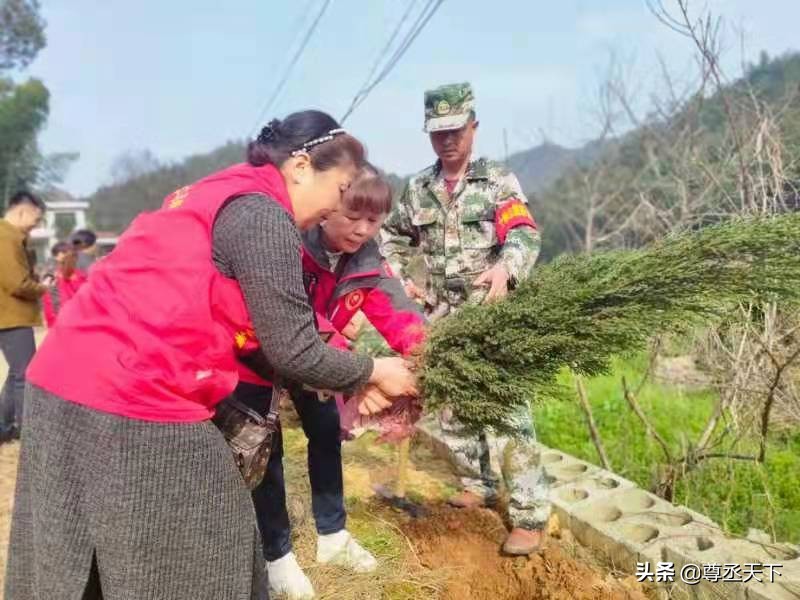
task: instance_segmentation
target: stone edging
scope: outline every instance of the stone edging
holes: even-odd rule
[[[669,562],[675,565],[675,583],[661,584],[660,592],[663,598],[713,600],[800,600],[800,548],[787,544],[764,544],[725,535],[719,526],[707,517],[682,506],[676,506],[640,488],[631,481],[560,451],[538,444],[542,463],[551,481],[551,497],[554,512],[562,525],[570,530],[578,541],[604,555],[622,570],[635,573],[638,562],[649,562],[653,572],[658,562]],[[710,582],[705,579],[694,585],[685,584],[680,577],[681,568],[688,564],[701,565],[750,564],[781,564],[775,583],[751,581],[747,583]],[[419,435],[429,443],[437,454],[454,465],[449,449],[437,436],[437,429],[424,420],[418,427]]]

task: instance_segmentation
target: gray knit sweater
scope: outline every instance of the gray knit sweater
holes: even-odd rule
[[[258,195],[248,195],[231,200],[218,214],[213,230],[213,260],[222,275],[236,279],[240,286],[263,352],[268,362],[283,378],[301,382],[315,388],[342,391],[349,394],[366,384],[373,367],[373,360],[366,356],[334,349],[324,343],[317,332],[315,318],[304,288],[301,263],[301,237],[291,217],[276,203]]]

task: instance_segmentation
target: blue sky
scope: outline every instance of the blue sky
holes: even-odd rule
[[[77,150],[81,155],[63,187],[80,196],[111,180],[112,161],[125,151],[147,149],[163,160],[175,160],[251,134],[260,111],[282,72],[304,18],[309,19],[321,0],[290,2],[251,0],[223,3],[216,0],[137,0],[43,0],[49,44],[24,75],[42,78],[52,93],[50,121],[41,139],[45,152]],[[404,175],[433,162],[428,140],[421,131],[423,90],[442,83],[469,80],[474,84],[481,127],[477,151],[490,156],[502,157],[504,127],[511,152],[537,144],[543,132],[553,141],[567,145],[583,143],[595,133],[592,96],[613,51],[629,68],[640,92],[656,89],[655,67],[659,52],[675,73],[687,73],[692,63],[688,41],[661,25],[648,11],[643,0],[447,0],[387,80],[373,92],[346,125],[367,144],[372,161]],[[269,118],[304,108],[320,108],[340,117],[366,76],[372,62],[410,0],[334,0]],[[800,0],[693,0],[693,8],[709,5],[727,18],[726,70],[734,76],[741,61],[740,33],[744,34],[746,58],[754,60],[762,48],[775,55],[800,46],[795,32],[800,21]]]

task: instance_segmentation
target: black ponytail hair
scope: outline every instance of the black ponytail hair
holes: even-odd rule
[[[357,139],[344,132],[330,134],[339,129],[339,125],[334,118],[324,112],[315,110],[308,110],[292,113],[283,120],[273,119],[262,129],[257,138],[249,143],[247,151],[247,161],[254,166],[269,164],[279,167],[297,151],[302,150],[308,153],[313,167],[317,170],[324,171],[348,162],[360,168],[364,161],[364,148]],[[330,136],[326,141],[305,147],[308,143]]]

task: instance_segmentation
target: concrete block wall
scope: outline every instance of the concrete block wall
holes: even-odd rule
[[[653,572],[659,562],[672,562],[675,567],[675,582],[660,584],[660,593],[666,598],[693,600],[800,600],[800,548],[786,544],[764,544],[725,535],[719,526],[706,516],[682,506],[674,505],[640,488],[631,481],[560,451],[539,444],[540,460],[551,480],[551,498],[554,512],[562,526],[567,527],[581,543],[602,553],[620,569],[635,574],[638,562],[649,562]],[[769,584],[767,575],[758,575],[762,583],[752,580],[746,583],[711,582],[704,578],[692,585],[682,582],[680,577],[681,569],[687,564],[700,565],[748,565],[781,564],[774,582]],[[420,433],[440,456],[453,462],[449,449],[437,435],[438,430],[430,420],[420,423]]]

